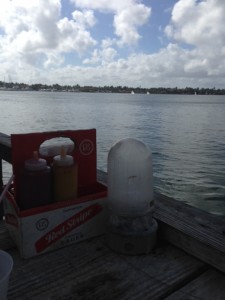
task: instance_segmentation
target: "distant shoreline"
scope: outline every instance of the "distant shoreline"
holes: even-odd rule
[[[6,92],[44,92],[49,93],[53,92],[62,93],[112,93],[127,94],[131,94],[133,93],[123,91],[80,91],[62,90],[45,90],[39,89],[41,90],[15,89],[0,89],[0,93],[1,91]],[[178,92],[180,93],[172,92],[162,92],[158,91],[158,92],[147,93],[139,92],[134,93],[135,94],[139,94],[146,95],[147,96],[159,94],[157,95],[191,95],[195,96],[200,95],[211,95],[220,96],[225,95],[225,90],[224,93],[197,93],[199,94],[192,93]]]
[[[207,88],[198,88],[200,87],[193,88],[191,87],[181,88],[173,87],[175,88],[155,87],[147,88],[135,87],[137,88],[122,86],[116,86],[118,87],[110,86],[99,87],[91,86],[81,86],[77,84],[73,86],[65,85],[62,86],[58,84],[49,85],[39,84],[32,84],[30,85],[22,83],[8,83],[0,81],[0,91],[30,91],[53,92],[72,92],[77,93],[77,92],[100,93],[115,93],[138,94],[148,94],[146,95],[155,94],[165,94],[198,95],[225,95],[225,89]]]

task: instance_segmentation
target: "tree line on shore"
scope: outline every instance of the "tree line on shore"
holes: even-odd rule
[[[147,94],[187,94],[192,95],[190,94],[209,95],[225,95],[225,89],[216,89],[215,87],[211,88],[203,88],[195,87],[197,88],[189,87],[182,88],[174,87],[152,87],[146,88],[138,87],[116,86],[98,86],[100,87],[92,86],[81,86],[78,84],[72,86],[70,85],[64,85],[56,84],[50,85],[38,83],[36,84],[30,84],[7,82],[0,81],[0,90],[12,90],[16,91],[20,90],[25,91],[27,90],[40,91],[76,92],[91,92],[114,93],[124,93]]]

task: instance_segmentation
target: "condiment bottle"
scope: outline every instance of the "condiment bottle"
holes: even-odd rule
[[[27,209],[31,208],[45,205],[51,203],[51,169],[47,164],[46,160],[38,157],[38,152],[34,150],[33,154],[33,158],[26,160],[23,168],[21,174],[21,181],[19,201],[19,206],[23,209]]]
[[[53,159],[53,189],[54,201],[56,202],[76,199],[77,195],[77,165],[72,156],[70,155],[66,155],[65,149],[62,145],[60,155],[55,156]]]

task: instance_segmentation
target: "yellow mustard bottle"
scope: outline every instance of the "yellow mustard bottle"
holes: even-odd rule
[[[77,163],[76,163],[71,155],[67,155],[64,146],[62,146],[60,155],[55,156],[53,159],[53,192],[54,202],[73,200],[77,198],[77,188],[78,190],[77,183]]]

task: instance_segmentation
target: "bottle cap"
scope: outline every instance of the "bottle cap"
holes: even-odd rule
[[[66,155],[66,152],[64,146],[62,146],[61,149],[60,155],[55,156],[53,159],[53,164],[57,166],[69,166],[73,165],[74,161],[73,157],[69,155]]]
[[[38,153],[39,152],[35,151],[33,153],[33,158],[29,159],[25,161],[25,169],[32,171],[38,171],[45,170],[47,166],[47,164],[46,160],[38,157]]]

